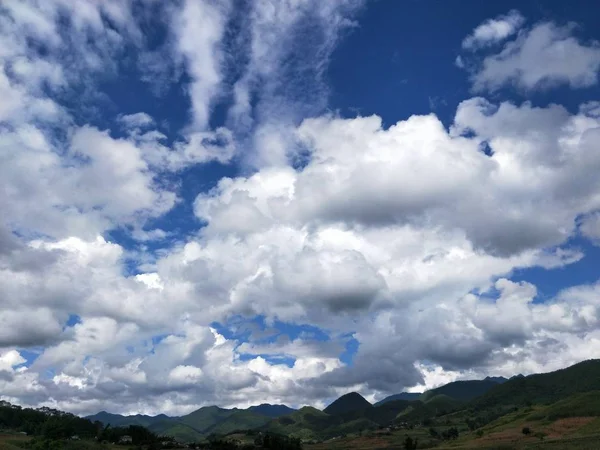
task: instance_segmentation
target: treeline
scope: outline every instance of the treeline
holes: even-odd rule
[[[0,428],[14,430],[24,432],[29,435],[40,436],[45,436],[52,439],[68,438],[74,435],[88,438],[96,436],[101,426],[99,422],[95,424],[89,420],[81,418],[72,414],[48,408],[33,409],[20,407],[3,401],[0,405]]]
[[[127,435],[127,442],[136,445],[148,445],[173,440],[172,438],[158,436],[142,426],[115,427],[105,426],[99,421],[94,422],[72,414],[44,407],[39,409],[23,408],[3,401],[0,405],[0,428],[23,432],[28,435],[36,437],[36,442],[43,441],[56,441],[69,439],[86,440],[94,439],[103,442],[118,443]]]
[[[300,439],[269,432],[265,433],[251,431],[245,434],[250,436],[255,435],[254,443],[240,443],[230,439],[225,439],[215,436],[210,436],[208,443],[196,446],[195,448],[211,450],[252,450],[259,449],[282,450],[302,450],[302,444]]]

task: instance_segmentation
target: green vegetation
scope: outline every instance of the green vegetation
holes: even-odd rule
[[[481,396],[492,389],[502,384],[492,378],[487,378],[483,380],[472,380],[452,382],[438,388],[430,390],[422,394],[419,400],[426,401],[438,395],[443,395],[452,399],[465,402]]]
[[[215,406],[204,407],[182,417],[169,417],[165,415],[153,416],[136,415],[132,416],[124,416],[102,412],[88,418],[92,420],[97,420],[103,423],[118,426],[140,425],[147,428],[154,433],[173,437],[182,442],[204,441],[208,435],[225,435],[238,430],[256,429],[264,425],[274,418],[295,411],[284,405],[273,405],[263,404],[247,409],[226,409]]]
[[[550,420],[556,420],[561,418],[574,417],[600,416],[600,391],[585,392],[587,393],[576,394],[556,402],[534,414],[529,417],[533,419],[544,418]]]

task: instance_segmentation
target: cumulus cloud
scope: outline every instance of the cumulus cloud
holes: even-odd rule
[[[507,42],[499,52],[485,55],[469,56],[461,56],[459,65],[471,71],[472,91],[479,92],[489,91],[494,92],[507,85],[512,85],[523,91],[542,90],[561,85],[566,85],[573,89],[589,87],[598,83],[598,71],[600,67],[600,47],[597,41],[585,42],[575,36],[576,26],[572,24],[562,26],[549,22],[542,22],[520,32],[515,40]],[[475,34],[464,39],[469,49],[478,44]]]
[[[125,115],[121,115],[118,119],[126,128],[131,129],[142,128],[154,125],[154,119],[149,115],[143,112],[138,113]]]
[[[0,209],[0,390],[4,399],[27,405],[46,405],[84,414],[104,409],[124,413],[187,413],[202,405],[243,406],[264,402],[323,406],[326,401],[349,390],[359,390],[371,399],[408,388],[419,389],[462,378],[549,370],[587,358],[598,349],[598,285],[572,287],[541,303],[533,283],[510,281],[513,270],[532,267],[557,268],[579,261],[585,253],[568,245],[577,232],[595,242],[598,237],[600,116],[597,102],[584,103],[576,113],[556,104],[543,107],[477,98],[463,100],[448,128],[434,115],[415,115],[386,127],[379,116],[345,118],[321,113],[329,90],[323,80],[329,57],[363,2],[250,2],[240,11],[227,2],[186,2],[161,9],[166,41],[151,46],[141,23],[152,8],[134,16],[131,2],[81,2],[81,9],[58,0],[50,2],[8,2],[2,5],[0,44]],[[497,55],[485,57],[478,73],[487,90],[511,81],[527,89],[555,79],[579,86],[591,84],[596,47],[574,39],[571,28],[540,24],[524,30]],[[156,76],[151,58],[165,57],[163,84],[178,79],[190,103],[182,105],[182,129],[172,130],[155,112],[123,115],[109,108],[98,118],[90,92],[118,73],[130,53],[143,79]],[[475,56],[517,33],[523,19],[514,12],[481,24],[463,44]],[[177,187],[205,183],[191,168],[208,163],[220,167],[243,160],[242,172],[219,179],[214,188],[182,193]],[[563,49],[577,60],[566,69],[540,64]],[[276,329],[283,324],[292,327],[309,324],[320,329],[320,338]],[[350,366],[339,358],[350,338],[359,344]],[[223,126],[212,126],[213,109],[224,100]],[[91,112],[67,106],[78,93]],[[538,58],[533,73],[523,62],[532,51]],[[268,330],[247,325],[260,314]],[[192,230],[184,235],[172,224],[179,220]],[[219,329],[215,321],[240,333],[234,337]],[[184,211],[180,217],[168,216],[176,206]],[[296,164],[297,149],[303,150],[303,164]],[[145,263],[131,268],[130,255]]]
[[[243,234],[264,231],[273,223],[302,224],[309,222],[336,224],[343,223],[371,230],[404,225],[420,229],[428,222],[450,234],[461,229],[473,246],[501,255],[513,255],[530,249],[558,245],[571,234],[578,214],[595,210],[597,159],[589,149],[597,134],[599,124],[595,116],[584,113],[572,116],[562,107],[535,108],[528,104],[517,106],[507,102],[496,106],[479,97],[459,104],[453,128],[448,132],[435,116],[414,116],[387,129],[382,128],[380,119],[376,116],[352,119],[325,117],[306,120],[298,130],[298,138],[311,150],[311,160],[301,171],[295,171],[289,168],[264,170],[248,178],[223,179],[212,193],[198,196],[195,206],[196,214],[208,223],[205,233],[224,231]],[[489,145],[494,155],[488,156],[479,149],[482,144]]]
[[[511,10],[508,14],[499,16],[494,19],[490,19],[484,22],[475,28],[472,33],[463,40],[462,45],[463,49],[471,50],[475,50],[496,44],[507,38],[517,32],[524,23],[525,19],[517,10]]]

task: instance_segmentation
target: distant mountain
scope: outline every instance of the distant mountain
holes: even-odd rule
[[[98,421],[105,425],[118,426],[140,425],[148,428],[151,424],[170,419],[167,415],[161,414],[156,416],[136,415],[125,416],[117,414],[112,414],[105,411],[102,411],[94,415],[85,417],[93,422]]]
[[[374,406],[379,406],[387,402],[398,400],[403,400],[414,401],[422,399],[426,400],[436,395],[442,394],[460,400],[465,401],[470,399],[471,395],[476,396],[480,395],[496,384],[500,384],[509,381],[503,377],[492,377],[488,376],[483,380],[470,380],[466,382],[454,382],[432,390],[427,393],[412,393],[404,392],[389,396],[374,404]],[[472,389],[474,386],[476,390],[471,394],[466,394],[462,391],[468,391]],[[481,381],[486,382],[481,384]]]
[[[226,434],[238,430],[253,429],[263,426],[273,418],[280,417],[294,412],[295,410],[285,405],[278,405],[262,404],[245,409],[227,409],[214,406],[203,407],[187,415],[179,417],[170,417],[163,414],[156,416],[135,415],[129,416],[108,413],[104,411],[88,417],[91,421],[99,421],[105,425],[118,426],[141,425],[158,434],[172,436],[183,441],[193,441],[200,440],[211,433],[220,434]]]
[[[501,376],[497,377],[493,377],[489,376],[484,379],[484,380],[488,380],[493,381],[499,384],[501,384],[507,381],[508,381],[508,379],[504,377]]]
[[[333,402],[327,407],[322,411],[328,414],[333,415],[338,414],[342,414],[350,412],[357,411],[372,407],[372,404],[359,394],[354,392],[343,395],[339,398]]]
[[[261,405],[253,406],[246,409],[249,411],[255,412],[268,417],[275,418],[293,413],[295,410],[285,405],[259,404]]]
[[[379,406],[383,404],[391,401],[402,400],[413,401],[418,400],[422,393],[413,393],[403,392],[401,393],[392,395],[385,398],[374,404],[374,406]]]

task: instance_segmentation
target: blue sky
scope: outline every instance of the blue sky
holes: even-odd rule
[[[374,400],[405,390],[419,391],[458,379],[554,370],[600,353],[600,181],[596,175],[600,167],[600,16],[595,2],[525,1],[277,1],[185,0],[169,3],[147,0],[14,1],[0,5],[0,209],[0,323],[0,391],[3,399],[25,405],[46,405],[84,414],[105,410],[117,413],[184,414],[203,405],[246,406],[265,402],[320,406],[353,389]]]

